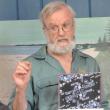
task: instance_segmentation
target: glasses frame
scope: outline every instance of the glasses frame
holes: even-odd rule
[[[58,33],[61,28],[64,32],[66,32],[70,31],[73,27],[74,25],[74,21],[72,20],[73,21],[66,22],[61,25],[52,24],[49,26],[44,25],[44,29],[45,29],[50,32],[53,33]]]

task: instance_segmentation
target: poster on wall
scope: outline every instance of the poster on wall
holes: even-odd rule
[[[0,94],[1,100],[5,103],[7,103],[8,97],[10,95],[13,83],[11,77],[12,72],[14,68],[16,61],[18,61],[28,56],[36,51],[41,46],[46,43],[46,41],[43,33],[41,27],[41,23],[37,20],[30,20],[22,21],[24,20],[18,21],[0,21],[0,74],[0,84],[4,84],[4,87],[0,86]],[[108,89],[110,86],[109,80],[110,78],[110,66],[109,68],[110,62],[110,17],[98,17],[94,18],[76,18],[76,48],[85,53],[95,58],[97,61],[99,65],[101,70],[103,83],[104,93],[104,97],[105,103],[104,101],[104,106],[108,105],[108,107],[104,110],[109,110],[110,108],[110,92]],[[9,83],[8,84],[5,82],[9,81]]]

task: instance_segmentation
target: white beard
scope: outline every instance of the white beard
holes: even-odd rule
[[[51,44],[53,43],[48,43],[47,45],[49,50],[53,52],[53,53],[60,54],[65,54],[69,52],[73,52],[72,51],[75,47],[76,44],[75,41],[71,41],[69,45],[63,48],[58,47],[57,44],[58,43]]]

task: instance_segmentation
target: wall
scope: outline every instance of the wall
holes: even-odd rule
[[[21,20],[26,19],[35,19],[39,17],[40,10],[42,9],[44,5],[53,0],[0,0],[0,20],[16,20],[23,19]],[[110,0],[60,0],[63,1],[69,4],[73,7],[77,14],[77,17],[97,17],[110,16],[110,11],[107,10],[110,10],[110,5],[109,7],[110,1]]]

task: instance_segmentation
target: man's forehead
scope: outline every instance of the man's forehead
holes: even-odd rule
[[[52,26],[53,25],[61,25],[59,24],[64,25],[72,22],[72,20],[68,19],[70,20],[61,21],[57,22],[59,21],[53,22],[55,21],[50,21],[49,20],[48,25]]]
[[[72,16],[73,16],[73,14],[68,7],[64,7],[64,6],[56,10],[52,13],[48,16],[50,17],[58,14],[62,15],[64,14],[68,15],[68,14]],[[58,15],[57,17],[59,17]]]
[[[64,9],[60,10],[59,10],[55,12],[46,18],[45,20],[48,22],[54,23],[55,22],[67,22],[73,19],[73,16],[71,12],[67,10],[62,10]]]

